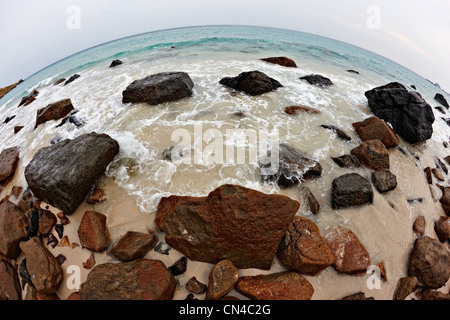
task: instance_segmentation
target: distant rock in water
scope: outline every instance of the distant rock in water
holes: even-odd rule
[[[313,85],[320,86],[329,86],[333,85],[333,83],[330,79],[325,77],[321,75],[316,74],[312,74],[299,78],[302,80],[304,80]]]
[[[357,74],[361,74],[359,72],[351,69],[349,70],[347,70],[347,72]]]
[[[112,61],[109,67],[111,68],[122,64],[124,62],[120,61],[122,60],[116,59]]]
[[[4,96],[10,91],[12,90],[21,83],[24,81],[21,78],[18,82],[3,88],[0,88],[0,99]]]
[[[287,67],[297,68],[297,66],[294,60],[291,59],[286,57],[272,57],[268,58],[264,58],[260,60],[271,63],[276,64]]]
[[[34,101],[36,97],[39,93],[37,90],[32,90],[34,91],[25,96],[21,99],[21,101],[18,106],[19,107],[23,105],[25,106],[29,104]]]
[[[194,83],[188,74],[184,72],[165,72],[161,73],[155,74],[133,82],[122,92],[123,97],[122,102],[125,103],[147,103],[151,105],[156,105],[161,103],[173,101],[192,96],[192,88],[194,87]]]
[[[72,82],[81,76],[77,74],[72,75],[66,82],[65,80],[64,86]]]
[[[450,107],[447,101],[442,94],[438,93],[437,93],[434,98],[434,99],[440,103],[445,107],[448,109],[450,108]]]
[[[119,146],[117,142],[106,134],[89,133],[78,137],[72,140],[65,140],[48,147],[40,149],[34,156],[32,160],[25,168],[25,177],[31,190],[36,197],[45,202],[61,210],[67,214],[72,214],[75,210],[84,200],[91,190],[92,187],[101,176],[108,165],[114,158],[119,150]]]
[[[64,117],[74,110],[74,108],[70,99],[64,99],[57,102],[50,104],[43,108],[37,111],[35,129],[41,124],[51,120],[56,120]]]
[[[248,72],[244,72],[235,77],[226,77],[220,80],[220,84],[227,86],[236,90],[242,91],[250,95],[254,96],[263,94],[269,92],[273,91],[284,86],[276,80],[268,76],[264,73],[259,71],[250,71]]]
[[[66,79],[64,78],[59,78],[61,79],[57,79],[54,83],[53,85],[55,86],[60,84],[66,81]]]
[[[391,124],[396,133],[408,142],[412,144],[425,141],[431,138],[433,133],[433,125],[435,118],[431,107],[422,97],[418,92],[409,91],[400,83],[393,82],[383,86],[375,88],[365,93],[369,103],[369,107],[376,116]]]

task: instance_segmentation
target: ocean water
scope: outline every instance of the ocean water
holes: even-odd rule
[[[313,216],[305,210],[301,213],[315,221],[323,232],[336,225],[346,225],[362,238],[375,262],[385,261],[397,277],[404,273],[405,250],[413,239],[411,226],[417,215],[427,212],[432,220],[440,215],[426,183],[419,179],[425,166],[435,166],[434,157],[442,158],[448,155],[442,143],[450,139],[450,129],[441,118],[447,116],[434,109],[436,118],[433,137],[425,143],[413,146],[401,140],[401,151],[391,150],[391,166],[399,181],[399,188],[386,196],[377,194],[373,205],[362,208],[336,211],[331,209],[330,192],[332,179],[350,170],[338,167],[330,158],[346,154],[360,143],[351,124],[372,116],[364,92],[396,80],[408,87],[415,85],[418,91],[433,107],[439,105],[433,98],[438,91],[450,101],[450,97],[421,76],[385,58],[349,44],[309,34],[280,29],[239,26],[211,26],[175,29],[153,32],[117,40],[88,49],[61,60],[31,76],[0,100],[0,120],[16,115],[8,124],[0,124],[2,147],[20,146],[21,152],[20,166],[25,167],[39,148],[50,145],[52,140],[71,138],[90,132],[106,133],[119,142],[121,152],[105,172],[135,200],[143,216],[153,216],[160,198],[171,194],[203,196],[224,183],[238,184],[268,193],[280,193],[302,200],[298,187],[284,190],[273,185],[262,183],[257,163],[252,162],[248,153],[243,163],[238,163],[236,155],[225,156],[216,164],[176,163],[165,160],[163,154],[165,149],[177,143],[172,136],[175,130],[187,131],[195,142],[195,131],[226,134],[227,130],[252,129],[256,132],[277,132],[281,143],[289,144],[322,164],[324,177],[306,183],[321,204],[321,215]],[[195,84],[192,97],[155,106],[122,103],[122,91],[133,81],[159,72],[180,71],[187,72]],[[258,69],[280,82],[285,87],[254,98],[220,85],[219,79]],[[58,128],[59,121],[50,121],[34,129],[37,110],[64,98],[70,98],[83,125],[79,128],[69,122]],[[328,270],[314,280],[316,291],[329,285],[337,287],[349,285],[348,278],[336,278],[333,271]],[[298,78],[312,73],[326,76],[334,82],[333,86],[324,88],[313,86]],[[299,68],[287,68],[264,62],[259,59],[274,56],[287,56],[295,61]],[[320,110],[320,114],[300,114],[291,116],[284,113],[284,108],[291,105],[305,105]],[[339,140],[333,132],[320,128],[322,124],[335,125],[353,137],[351,142]],[[22,97],[35,89],[39,91],[36,101],[27,106],[17,107]],[[67,78],[76,73],[82,76],[66,86],[52,84],[59,78]],[[373,293],[384,299],[393,294],[394,281],[386,290]],[[408,205],[405,199],[423,197],[424,203],[414,206]],[[204,149],[215,139],[201,135]],[[113,59],[122,59],[123,64],[114,68],[108,67]],[[347,291],[358,288],[366,280],[359,278]],[[370,179],[370,170],[354,169]],[[25,126],[19,133],[14,134],[14,126]],[[316,298],[329,298],[323,290]],[[360,74],[348,73],[348,69],[356,70]],[[22,176],[22,186],[27,184]]]

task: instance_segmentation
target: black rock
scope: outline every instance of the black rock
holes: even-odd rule
[[[354,173],[350,173],[352,174],[347,174],[333,180],[332,187],[332,209],[338,209],[367,204],[371,204],[373,201],[373,192],[371,184],[369,181],[358,174]]]
[[[30,275],[26,265],[26,258],[24,258],[19,265],[19,274],[22,280],[22,290],[24,289],[26,284],[30,285],[30,286],[34,287],[34,286],[31,279],[31,275]]]
[[[34,98],[40,93],[36,90],[32,90],[34,91],[29,94],[25,96],[21,99],[21,101],[18,106],[19,107],[23,105],[31,98]]]
[[[346,141],[351,141],[352,139],[350,136],[341,129],[340,129],[333,125],[321,125],[321,127],[332,131],[335,132],[339,139]]]
[[[61,78],[57,80],[54,82],[54,84],[55,86],[60,84],[66,81],[66,79],[65,78]]]
[[[352,155],[342,155],[344,156],[336,157],[332,157],[332,160],[341,167],[345,168],[356,167],[360,167],[361,165],[361,163],[357,157]]]
[[[442,94],[438,93],[437,93],[434,98],[434,99],[440,103],[445,107],[448,109],[450,108],[449,104]]]
[[[414,205],[412,204],[422,203],[424,200],[424,198],[414,198],[412,199],[407,199],[408,204]]]
[[[439,158],[435,157],[435,163],[437,167],[441,168],[442,171],[445,172],[446,176],[448,173],[448,169],[447,167]]]
[[[333,85],[333,83],[330,79],[320,75],[316,74],[312,74],[300,78],[301,80],[305,80],[309,83],[313,85],[320,86],[329,86]]]
[[[12,115],[14,116],[7,117],[4,121],[3,123],[6,124],[8,123],[16,117],[16,115]]]
[[[347,72],[357,74],[361,74],[357,71],[353,70],[349,69],[351,70],[347,70]]]
[[[122,64],[124,62],[120,61],[122,60],[116,59],[112,61],[109,67],[111,68]]]
[[[56,259],[61,266],[66,260],[66,257],[62,254],[60,254],[56,256]]]
[[[276,80],[268,76],[264,73],[259,71],[250,71],[248,72],[244,72],[235,77],[226,77],[220,80],[220,84],[221,84],[239,91],[242,91],[250,95],[254,96],[263,94],[269,92],[273,91],[284,86]]]
[[[63,237],[64,230],[64,226],[61,222],[60,224],[56,224],[55,226],[55,230],[57,233],[59,238],[62,239]]]
[[[155,246],[154,251],[155,251],[161,254],[168,255],[169,255],[169,252],[171,249],[172,248],[163,242],[160,242]]]
[[[81,76],[77,74],[72,75],[66,82],[65,80],[64,86],[72,82]]]
[[[30,239],[38,234],[39,228],[39,211],[35,209],[33,209],[30,214],[29,224],[28,231],[28,235],[29,239]]]
[[[185,257],[183,257],[178,260],[171,266],[167,269],[175,276],[177,276],[182,274],[186,271],[187,267],[187,258]]]
[[[395,132],[408,142],[412,144],[424,141],[430,139],[433,133],[433,125],[435,118],[431,107],[421,96],[418,92],[412,91],[408,91],[402,84],[394,82],[368,91],[365,94],[368,100],[369,107],[375,115],[391,124]]]

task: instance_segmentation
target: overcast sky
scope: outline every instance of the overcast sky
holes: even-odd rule
[[[426,78],[438,83],[450,93],[450,1],[444,0],[288,0],[97,0],[0,0],[0,88],[16,82],[65,57],[82,50],[112,40],[136,34],[170,28],[203,25],[229,24],[263,26],[283,28],[321,35],[356,45],[384,56],[405,66]],[[79,8],[79,20],[74,18],[75,11],[67,11],[73,6]]]

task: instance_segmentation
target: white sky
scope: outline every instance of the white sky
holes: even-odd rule
[[[279,0],[92,0],[0,0],[0,88],[15,82],[20,78],[24,79],[43,68],[67,56],[90,47],[109,41],[131,35],[168,28],[216,24],[268,26],[307,32],[332,38],[356,45],[379,54],[399,63],[424,77],[440,84],[443,89],[450,91],[450,1],[444,0]],[[67,10],[73,4],[80,8],[80,29],[69,29],[66,23],[70,16]],[[373,13],[366,10],[373,5],[379,8],[381,29],[369,29],[367,23]]]

